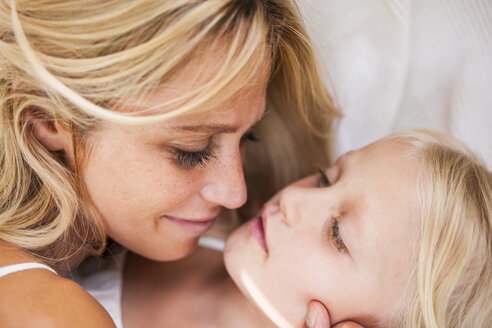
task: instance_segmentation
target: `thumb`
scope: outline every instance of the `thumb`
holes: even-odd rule
[[[364,327],[354,322],[350,321],[344,321],[346,322],[342,322],[334,326],[333,328],[362,328]]]
[[[321,302],[313,300],[308,305],[308,312],[305,323],[307,327],[312,328],[330,328],[330,320],[328,311],[324,305]]]

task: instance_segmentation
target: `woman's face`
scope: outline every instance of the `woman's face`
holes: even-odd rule
[[[412,259],[412,248],[415,244],[417,229],[413,211],[417,201],[415,176],[413,164],[404,153],[408,146],[395,140],[383,140],[343,156],[330,168],[325,171],[331,186],[318,175],[308,177],[289,186],[276,195],[263,209],[261,219],[256,218],[239,228],[228,238],[225,253],[226,266],[230,274],[242,291],[261,307],[279,326],[302,326],[306,314],[307,304],[314,299],[323,302],[329,311],[333,323],[351,318],[367,325],[396,311],[404,287],[410,275]]]
[[[199,236],[210,228],[223,207],[233,209],[242,206],[247,199],[242,167],[242,147],[250,136],[250,128],[262,118],[265,108],[266,89],[269,71],[266,66],[249,84],[232,98],[220,104],[209,104],[203,112],[194,112],[158,123],[141,127],[104,124],[87,138],[87,159],[83,164],[81,174],[88,196],[103,220],[106,231],[109,236],[132,251],[149,258],[162,261],[180,258],[189,254],[195,248]],[[220,57],[212,53],[204,59],[189,65],[173,82],[172,88],[166,88],[146,100],[147,106],[158,106],[183,92],[189,91],[212,76],[220,65]]]

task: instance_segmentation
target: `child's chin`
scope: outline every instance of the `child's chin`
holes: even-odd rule
[[[225,247],[223,255],[225,267],[231,277],[235,280],[236,273],[240,271],[241,260],[241,256],[240,254],[245,246],[248,237],[249,231],[247,228],[247,224],[243,224],[232,232],[227,238],[225,243]]]

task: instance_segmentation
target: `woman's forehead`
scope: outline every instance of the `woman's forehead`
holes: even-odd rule
[[[265,94],[270,76],[270,59],[266,56],[255,70],[248,73],[250,77],[241,83],[240,78],[232,77],[230,83],[222,85],[221,79],[227,78],[222,66],[224,59],[224,55],[216,50],[192,60],[174,73],[172,77],[165,80],[152,92],[136,99],[122,99],[117,111],[130,112],[144,111],[148,113],[165,113],[180,109],[191,102],[196,102],[200,104],[188,113],[184,112],[183,117],[194,117],[196,112],[212,110],[221,105],[232,106],[240,102],[247,102],[261,94]]]

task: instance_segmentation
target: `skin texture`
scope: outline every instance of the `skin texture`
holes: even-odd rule
[[[169,262],[158,262],[139,257],[132,253],[127,256],[125,264],[124,281],[131,282],[123,285],[122,306],[122,314],[123,326],[127,328],[137,328],[141,327],[152,328],[166,327],[185,328],[191,327],[196,328],[233,328],[272,328],[276,327],[258,309],[243,296],[228,276],[225,270],[221,254],[215,251],[199,248],[191,255],[181,260]]]
[[[264,228],[268,253],[265,252],[251,232],[251,224],[245,224],[228,237],[225,254],[226,267],[231,276],[245,294],[262,308],[273,319],[279,316],[295,327],[302,326],[307,315],[306,310],[310,301],[316,300],[326,308],[326,312],[319,306],[320,320],[330,320],[334,324],[350,319],[364,325],[371,325],[393,319],[410,272],[412,259],[412,247],[416,239],[417,228],[413,214],[417,198],[413,164],[405,154],[408,146],[395,140],[383,140],[341,157],[334,166],[326,170],[331,186],[325,186],[319,174],[299,181],[284,189],[267,204],[263,211]],[[339,238],[334,227],[334,219],[338,220]],[[259,297],[256,288],[262,292]]]
[[[132,251],[148,259],[163,261],[178,259],[190,254],[196,245],[199,235],[167,219],[169,217],[200,221],[217,216],[223,206],[230,209],[242,206],[247,199],[242,169],[242,148],[249,130],[264,114],[266,90],[269,68],[266,62],[263,68],[248,85],[233,97],[220,104],[210,104],[200,113],[195,112],[153,125],[137,128],[104,123],[85,140],[85,149],[79,150],[83,159],[79,165],[82,181],[88,197],[98,212],[109,236]],[[192,63],[176,76],[171,89],[164,88],[145,100],[144,107],[151,107],[159,113],[170,110],[160,105],[202,83],[213,75],[221,60],[220,54],[212,53]],[[65,294],[77,300],[77,305],[57,309],[56,318],[70,320],[74,318],[73,308],[83,317],[94,312],[92,327],[111,325],[109,316],[97,303],[78,286],[73,284],[71,289],[65,289]],[[33,120],[34,134],[49,151],[65,151],[68,166],[74,167],[72,135],[55,123],[50,125],[41,120]],[[209,147],[215,156],[201,165],[180,165],[175,149],[191,152],[201,151]],[[241,309],[245,308],[244,300],[233,287],[235,297]],[[131,287],[136,280],[126,276],[124,287]],[[65,285],[55,276],[54,285],[49,289]],[[39,308],[42,316],[54,308],[52,304],[46,309]],[[150,294],[153,298],[157,294],[154,285]],[[52,300],[62,299],[55,292]],[[327,320],[319,320],[319,324],[330,324]],[[126,107],[120,110],[129,111],[134,109]],[[240,311],[230,317],[236,319]],[[127,288],[125,295],[132,295]]]
[[[250,128],[262,118],[265,110],[267,84],[269,76],[269,62],[265,59],[265,64],[248,84],[232,97],[220,103],[206,103],[202,110],[191,112],[154,124],[142,126],[125,126],[104,122],[84,140],[84,149],[80,149],[79,170],[87,197],[100,216],[108,236],[135,253],[157,261],[175,260],[190,254],[196,246],[199,237],[207,228],[189,228],[176,223],[176,219],[202,223],[210,228],[222,208],[234,209],[243,205],[247,197],[242,166],[243,156],[243,145],[247,141]],[[160,113],[170,111],[163,104],[185,92],[202,85],[216,74],[225,53],[218,51],[210,51],[197,59],[193,60],[164,87],[143,101],[142,106]],[[69,164],[74,165],[71,135],[61,129],[54,129],[39,122],[35,126],[35,135],[49,150],[64,150]],[[209,153],[206,159],[195,153],[194,158],[200,157],[201,161],[183,160],[183,152],[203,152]],[[123,107],[121,111],[131,111],[135,108]]]
[[[83,181],[92,202],[99,212],[109,236],[135,253],[159,261],[178,259],[187,255],[195,248],[200,233],[190,231],[166,218],[170,217],[194,221],[207,221],[216,217],[223,207],[233,209],[242,206],[246,200],[246,189],[243,175],[241,146],[250,127],[262,118],[265,105],[266,79],[263,78],[249,90],[243,91],[235,98],[207,112],[173,119],[157,125],[138,129],[111,125],[106,126],[90,140],[91,144],[90,156],[82,173]],[[209,147],[215,156],[202,165],[198,164],[188,168],[180,165],[173,152],[177,149],[192,152],[201,151]],[[201,131],[169,132],[185,126]],[[152,101],[156,103],[166,98],[165,93],[156,95]],[[228,131],[222,132],[214,126],[226,126]]]
[[[125,262],[124,281],[132,283],[124,284],[122,302],[123,325],[127,328],[138,327],[156,328],[163,327],[188,328],[206,328],[210,327],[221,328],[258,328],[277,327],[252,303],[247,300],[230,278],[225,270],[222,254],[211,250],[199,248],[191,255],[181,260],[169,262],[158,262],[149,260],[131,253],[127,257]],[[308,310],[308,314],[315,314],[314,318],[309,318],[306,327],[327,328],[331,327],[328,313],[321,303],[313,301],[310,305],[314,311]],[[356,323],[344,322],[334,328],[361,328]]]
[[[159,261],[179,259],[191,253],[196,245],[201,231],[191,230],[167,217],[197,221],[215,219],[223,207],[231,209],[243,205],[247,199],[242,167],[243,147],[251,127],[262,118],[265,110],[266,87],[269,76],[269,64],[266,59],[265,65],[243,89],[224,102],[205,104],[200,112],[194,112],[155,124],[141,127],[132,127],[103,123],[84,140],[84,149],[79,149],[77,161],[85,193],[99,215],[109,236],[132,251],[144,257]],[[112,321],[106,311],[77,284],[42,270],[33,270],[29,272],[15,274],[0,281],[0,292],[10,303],[4,307],[14,322],[18,322],[20,316],[26,320],[25,326],[42,326],[44,318],[48,326],[78,327],[74,321],[89,327],[113,327]],[[160,113],[170,111],[161,105],[190,88],[195,88],[212,77],[217,70],[224,54],[220,52],[210,52],[193,61],[174,77],[171,88],[162,88],[141,103],[145,107],[152,107],[154,111]],[[49,151],[64,151],[68,167],[75,168],[75,162],[72,135],[57,122],[50,122],[33,117],[32,126],[35,137]],[[178,152],[198,152],[206,150],[213,155],[199,163],[180,160]],[[28,281],[35,281],[38,289],[30,289],[20,294],[8,286],[24,285]],[[15,304],[16,299],[20,302],[32,301],[31,316],[27,317],[23,314],[25,308]],[[10,262],[0,263],[6,265],[25,261],[24,257],[14,256]],[[9,249],[1,254],[3,259],[13,249],[8,245]],[[36,302],[43,291],[45,296],[42,302]],[[126,107],[121,111],[131,111],[135,109]]]
[[[106,328],[115,327],[109,315],[104,308],[81,287],[74,282],[56,275],[48,270],[40,269],[32,269],[1,277],[0,282],[0,315],[2,319],[1,326],[6,328],[15,327],[88,327]],[[38,258],[5,242],[0,240],[0,267],[25,262],[41,262]]]

